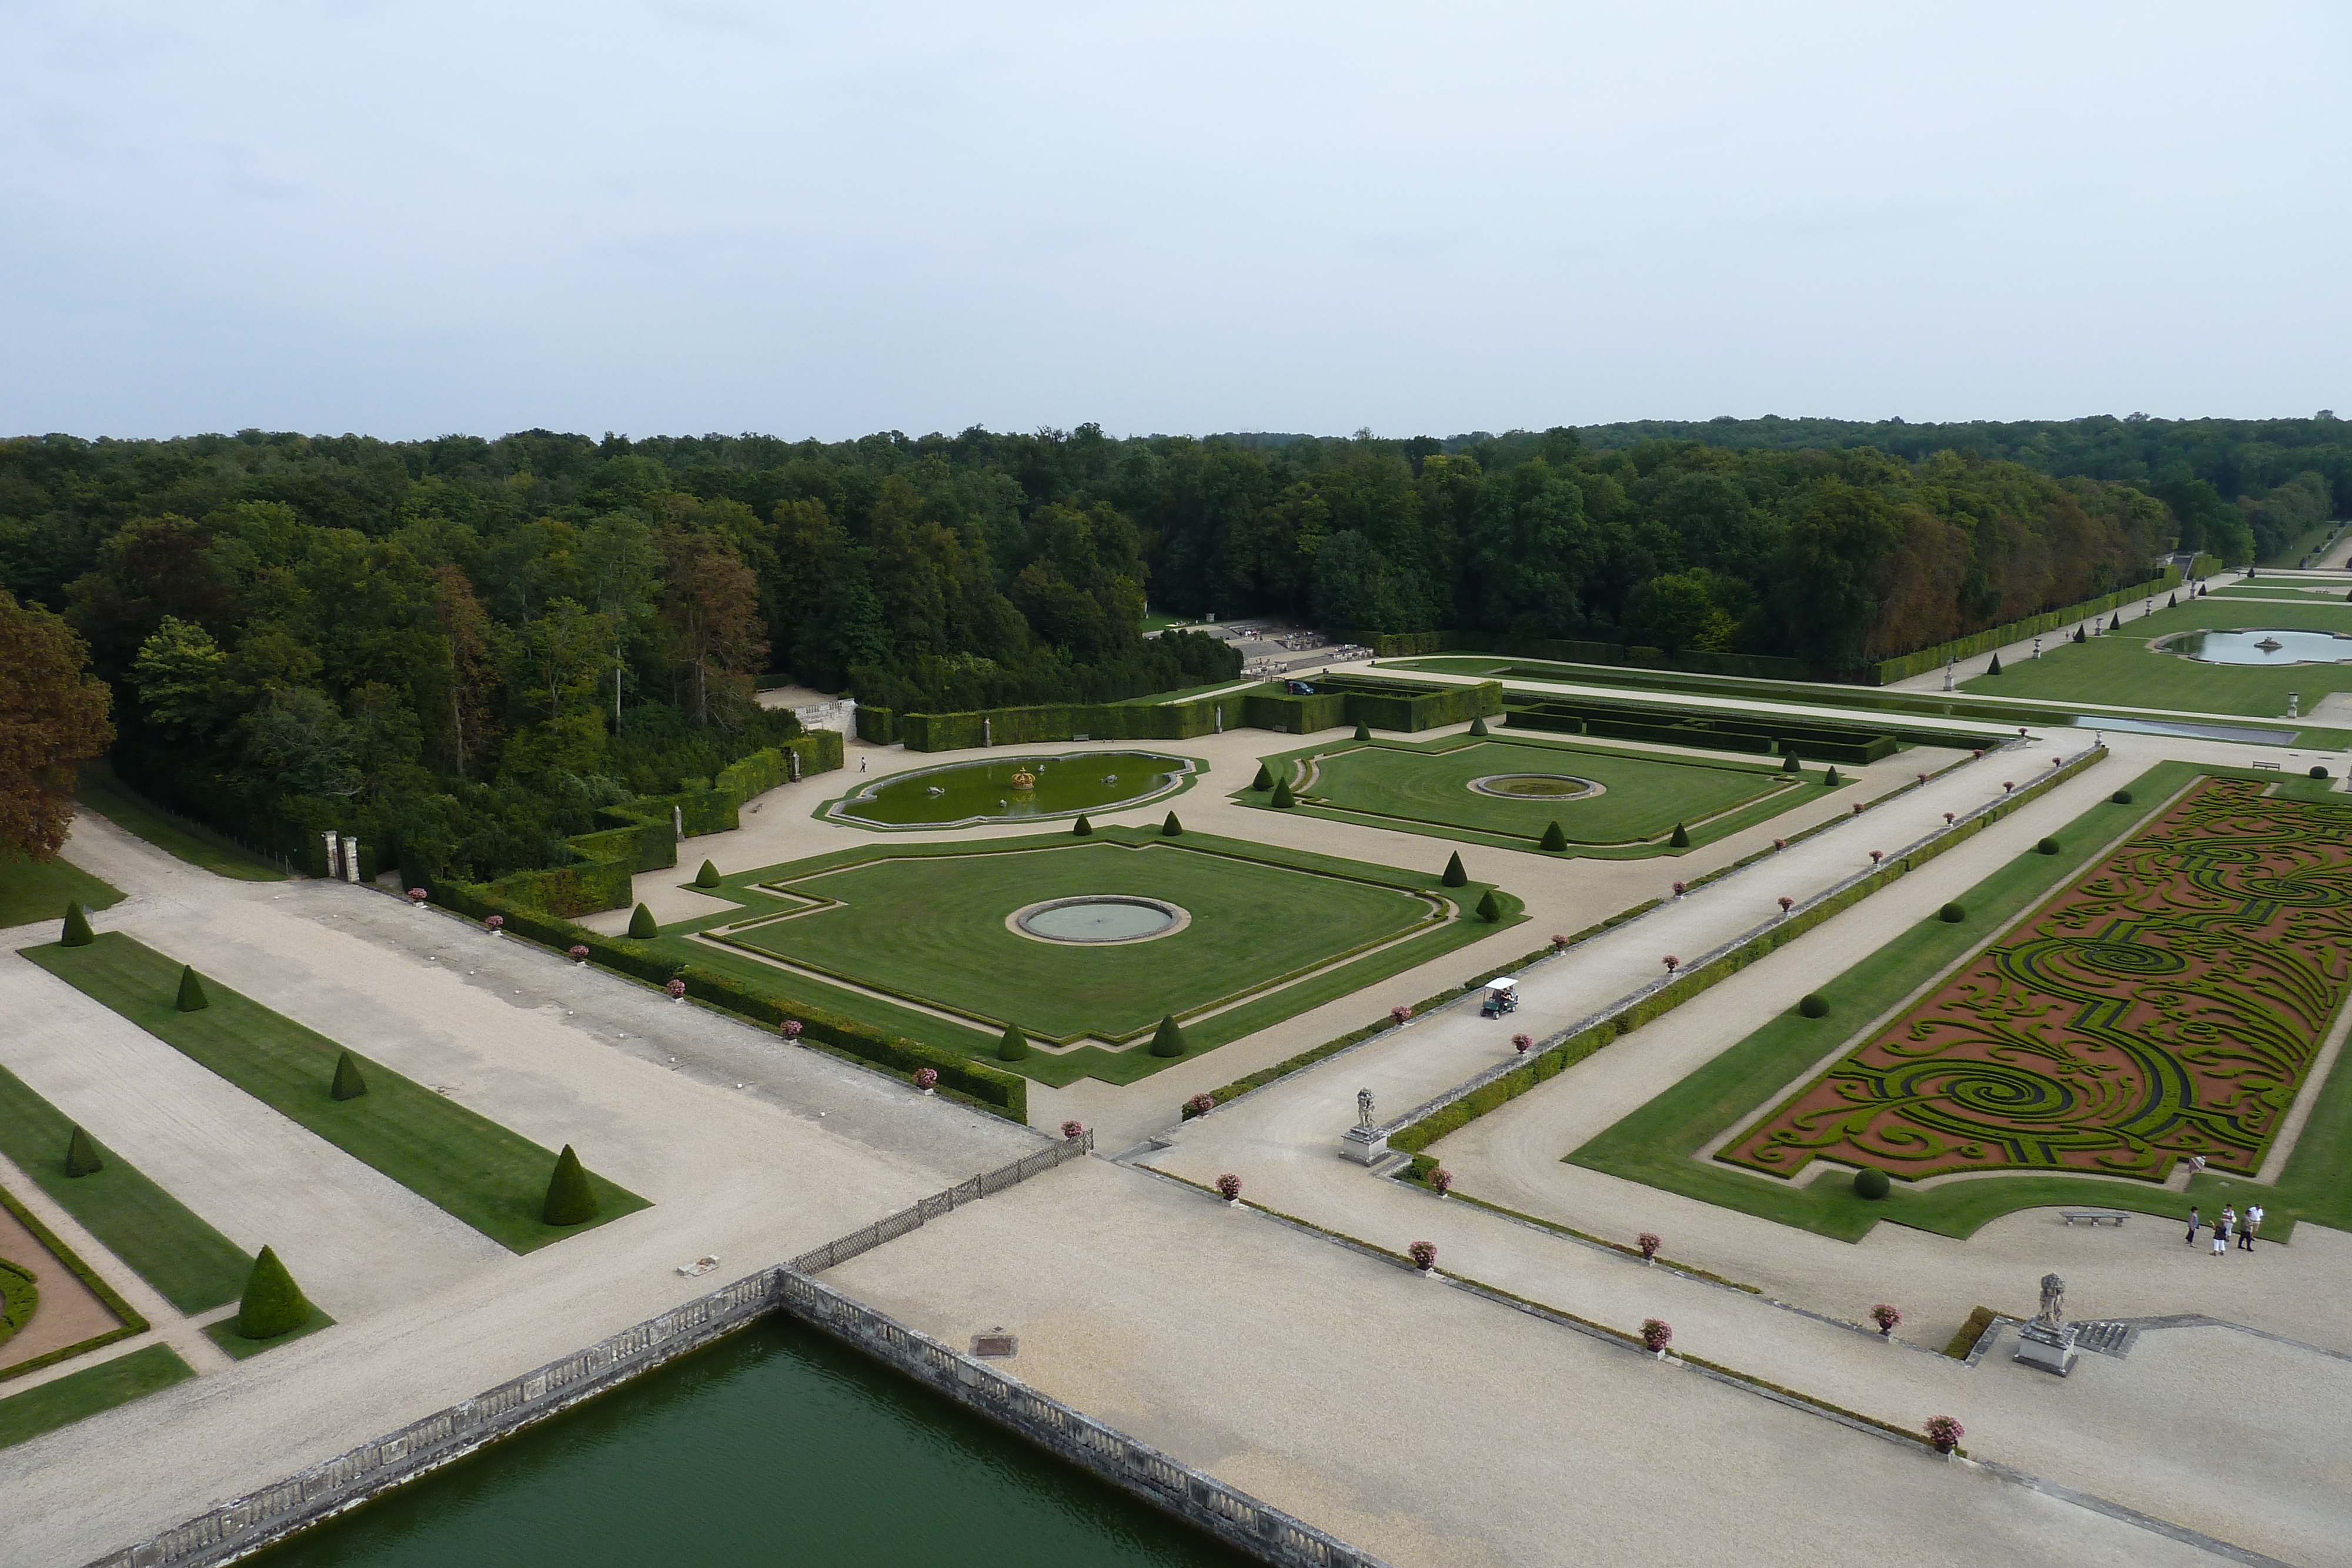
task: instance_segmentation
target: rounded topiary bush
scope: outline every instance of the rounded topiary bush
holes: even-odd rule
[[[694,879],[694,886],[705,889],[715,888],[720,885],[720,875],[712,861],[706,859]]]
[[[2315,779],[2326,779],[2329,778],[2329,771],[2326,767],[2315,765],[2309,769],[2309,777]]]
[[[628,927],[628,935],[631,938],[642,940],[654,938],[657,933],[657,923],[647,906],[643,903],[638,903],[633,914]]]
[[[1458,887],[1465,885],[1468,878],[1457,851],[1451,855],[1441,878],[1442,885],[1448,887]]]
[[[1007,1022],[1000,1040],[998,1056],[1001,1061],[1015,1061],[1026,1059],[1030,1053],[1029,1042],[1024,1033],[1014,1024]]]
[[[1873,1201],[1884,1200],[1891,1190],[1891,1181],[1885,1171],[1874,1167],[1865,1167],[1857,1171],[1853,1181],[1853,1189],[1858,1197]]]
[[[571,1226],[597,1217],[599,1204],[583,1168],[572,1145],[566,1144],[559,1155],[547,1188],[542,1211],[543,1223],[552,1226]]]
[[[1565,851],[1568,847],[1568,841],[1560,823],[1556,820],[1549,823],[1539,842],[1539,848],[1544,851],[1556,852]]]
[[[1491,732],[1486,718],[1481,716],[1473,718],[1468,734],[1474,737],[1488,737]]]
[[[235,1322],[235,1333],[247,1340],[265,1340],[287,1333],[308,1320],[313,1309],[272,1249],[265,1245],[254,1262]]]
[[[1809,993],[1801,999],[1798,1011],[1804,1017],[1811,1019],[1820,1019],[1827,1016],[1830,1010],[1827,1000],[1817,993]]]
[[[1797,755],[1792,751],[1785,756],[1781,769],[1785,773],[1794,774],[1801,771],[1801,766]]]
[[[2112,794],[2110,798],[2112,803],[2122,805],[2133,804],[2134,797],[2129,789],[2118,789]]]
[[[1163,1017],[1154,1034],[1150,1049],[1151,1056],[1163,1058],[1181,1057],[1185,1052],[1186,1044],[1182,1031],[1171,1014]]]
[[[1251,785],[1253,790],[1262,791],[1272,790],[1275,783],[1270,768],[1262,761]]]
[[[2046,855],[2054,855],[2060,852],[2062,846],[2057,839],[2050,837],[2044,837],[2039,841],[2036,846],[2037,852]]]
[[[1965,907],[1957,902],[1944,904],[1938,912],[1938,918],[1945,923],[1960,923],[1966,918]]]

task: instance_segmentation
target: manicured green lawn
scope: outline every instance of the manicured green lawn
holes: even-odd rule
[[[2009,664],[2000,674],[1962,683],[1969,693],[2198,712],[2284,717],[2290,691],[2301,694],[2301,713],[2307,715],[2326,694],[2352,690],[2352,664],[2300,664],[2273,668],[2210,664],[2148,649],[2151,639],[2198,629],[2276,628],[2352,633],[2352,605],[2327,601],[2261,601],[2206,596],[2142,619],[2127,615],[2121,630],[2076,644],[2060,638],[2045,645],[2042,658]]]
[[[47,919],[61,921],[67,902],[79,899],[87,909],[102,909],[120,902],[124,895],[118,890],[60,858],[44,862],[23,858],[0,858],[0,929]]]
[[[320,1136],[514,1251],[528,1252],[586,1228],[547,1227],[539,1216],[556,1155],[379,1063],[362,1062],[369,1092],[357,1099],[337,1103],[328,1093],[340,1046],[207,977],[210,1007],[184,1014],[174,1008],[182,965],[120,933],[103,933],[89,946],[68,949],[53,944],[23,949],[26,956]],[[596,1225],[647,1206],[646,1201],[592,1174],[602,1208]]]
[[[2166,762],[2130,784],[2135,804],[2100,803],[2056,835],[2068,848],[2057,856],[2025,853],[1960,897],[1969,917],[1955,925],[1930,918],[1815,989],[1831,1006],[1826,1018],[1809,1020],[1791,1009],[1565,1157],[1569,1162],[1842,1239],[1857,1240],[1881,1219],[1958,1238],[2018,1209],[2065,1205],[2183,1217],[2190,1202],[2263,1201],[2269,1210],[2263,1235],[2284,1241],[2297,1217],[2352,1229],[2352,1072],[2341,1060],[2325,1086],[2278,1187],[2265,1188],[2242,1178],[2200,1176],[2185,1197],[2151,1183],[2066,1176],[1990,1175],[1920,1188],[1897,1180],[1888,1198],[1874,1202],[1854,1196],[1849,1176],[1828,1171],[1802,1186],[1696,1157],[1698,1149],[1759,1105],[1778,1099],[1834,1048],[1944,968],[1989,942],[2200,773],[2271,780],[2267,774]],[[2304,795],[2310,781],[2289,780],[2281,792]]]
[[[172,1347],[159,1343],[0,1400],[0,1448],[18,1444],[196,1375]]]
[[[1820,792],[1822,770],[1787,775],[1776,765],[1689,758],[1513,736],[1485,738],[1456,735],[1424,743],[1332,741],[1265,759],[1269,771],[1304,783],[1297,812],[1534,852],[1550,822],[1558,821],[1570,847],[1560,854],[1622,858],[1682,852],[1666,842],[1677,822],[1686,824],[1693,848],[1773,816]],[[1518,799],[1497,797],[1470,788],[1473,779],[1511,773],[1562,775],[1600,784],[1601,790],[1575,796]],[[1270,791],[1243,789],[1233,800],[1273,810]]]
[[[248,1339],[236,1332],[237,1315],[233,1314],[204,1328],[202,1332],[233,1359],[242,1360],[298,1341],[334,1324],[335,1320],[314,1305],[304,1322],[286,1333],[266,1340]]]
[[[5,1069],[0,1069],[0,1150],[115,1255],[183,1313],[194,1314],[239,1299],[253,1259],[100,1142],[103,1169],[81,1177],[68,1177],[64,1159],[73,1123]]]
[[[934,859],[882,860],[782,883],[788,890],[839,901],[834,905],[751,928],[738,936],[742,944],[859,982],[1063,1040],[1091,1033],[1119,1040],[1150,1030],[1166,1013],[1187,1014],[1366,945],[1406,932],[1433,917],[1432,903],[1403,889],[1325,876],[1184,848],[1181,841],[1129,845],[1068,838],[1050,847],[942,862]],[[1034,902],[1088,894],[1121,894],[1165,900],[1192,915],[1188,927],[1153,940],[1095,946],[1044,942],[1007,928],[1007,915]]]
[[[1486,885],[1440,889],[1441,855],[1424,871],[1400,870],[1191,832],[1168,841],[1152,830],[1102,827],[1087,841],[1059,833],[985,843],[868,846],[729,876],[716,894],[740,909],[667,927],[654,944],[662,956],[792,1003],[817,1008],[1059,1086],[1087,1077],[1128,1084],[1173,1063],[1146,1050],[1148,1034],[1165,1013],[1183,1019],[1190,1056],[1269,1026],[1524,922],[1520,901],[1496,889],[1502,921],[1490,925],[1466,914],[1433,920],[1426,893],[1474,909]],[[1165,899],[1193,915],[1187,929],[1135,945],[1095,947],[1041,942],[1006,930],[1005,916],[1032,902],[1093,892]],[[684,940],[689,934],[803,905],[765,891],[772,883],[842,899],[842,907],[745,929],[742,949]],[[1124,1050],[1088,1044],[1004,1063],[995,1060],[999,1031],[1008,1018],[1038,1040],[1091,1035],[1134,1039]],[[776,966],[756,950],[826,965],[844,978],[961,1014],[961,1019]]]
[[[177,858],[224,877],[247,881],[285,881],[286,873],[275,866],[189,833],[143,800],[111,783],[108,776],[95,771],[84,775],[75,790],[78,803]]]

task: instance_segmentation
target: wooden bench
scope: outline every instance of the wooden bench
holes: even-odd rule
[[[2257,760],[2251,763],[2251,767],[2255,769],[2263,769],[2275,771],[2282,771],[2282,765],[2275,762],[2267,762]]]
[[[2126,1218],[2126,1211],[2103,1210],[2072,1210],[2061,1212],[2064,1222],[2070,1227],[2079,1222],[2095,1226],[2111,1223],[2120,1228]]]

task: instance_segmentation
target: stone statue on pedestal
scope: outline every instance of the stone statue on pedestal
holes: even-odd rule
[[[2064,1281],[2053,1273],[2043,1276],[2041,1281],[2041,1307],[2035,1322],[2053,1328],[2063,1327]]]
[[[1369,1088],[1360,1089],[1357,1098],[1358,1125],[1365,1127],[1372,1126],[1374,1118],[1374,1099]]]
[[[2061,1376],[2068,1375],[2078,1354],[2074,1347],[2075,1329],[2063,1322],[2064,1281],[2053,1272],[2041,1279],[2041,1308],[2034,1320],[2021,1326],[2015,1360]]]

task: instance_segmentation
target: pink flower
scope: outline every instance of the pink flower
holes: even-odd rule
[[[1423,1240],[1412,1243],[1408,1249],[1408,1253],[1416,1267],[1424,1272],[1433,1269],[1437,1257],[1437,1249],[1434,1243]]]
[[[1662,1356],[1674,1337],[1671,1325],[1662,1320],[1653,1318],[1644,1320],[1641,1332],[1643,1343],[1648,1350]]]
[[[1663,961],[1665,967],[1670,974],[1679,967],[1680,959],[1675,955],[1666,955]]]
[[[939,1079],[939,1075],[935,1069],[926,1067],[917,1070],[913,1076],[913,1082],[919,1090],[927,1093],[930,1092],[935,1087]]]
[[[1776,900],[1784,916],[1792,909],[1794,902],[1793,898],[1788,895],[1781,895]]]
[[[1636,1244],[1645,1260],[1654,1260],[1662,1245],[1662,1239],[1654,1233],[1643,1232],[1637,1236]]]
[[[1555,933],[1550,936],[1549,940],[1554,948],[1564,948],[1570,945],[1570,938],[1567,935]]]
[[[408,891],[407,896],[413,903],[421,904],[427,902],[429,898],[429,894],[425,888],[413,888]]]
[[[1852,814],[1857,817],[1862,814],[1864,809],[1864,804],[1860,802],[1853,803]]]
[[[485,917],[484,924],[485,927],[494,932],[501,930],[505,924],[504,915],[494,914]]]
[[[1448,1193],[1454,1181],[1453,1174],[1448,1170],[1441,1166],[1432,1176],[1431,1182],[1442,1197]]]
[[[1195,1094],[1188,1103],[1196,1115],[1203,1115],[1214,1107],[1215,1102],[1213,1096],[1206,1092]]]
[[[1528,1033],[1522,1032],[1514,1034],[1511,1040],[1517,1051],[1523,1054],[1531,1049],[1533,1042],[1532,1037]]]
[[[1955,813],[1948,811],[1943,812],[1943,819],[1948,826],[1953,823],[1955,820]]]
[[[1412,1012],[1410,1005],[1399,1004],[1390,1009],[1390,1016],[1393,1023],[1401,1025],[1412,1018]]]
[[[1882,1302],[1874,1305],[1870,1309],[1869,1315],[1872,1321],[1877,1324],[1883,1336],[1891,1335],[1892,1330],[1903,1321],[1904,1314],[1893,1305]]]
[[[1874,849],[1868,852],[1870,858],[1875,866],[1883,859],[1884,852]]]
[[[1227,1173],[1218,1176],[1214,1184],[1217,1190],[1229,1203],[1238,1201],[1243,1190],[1243,1181],[1236,1174]]]
[[[568,956],[577,962],[585,962],[590,956],[590,949],[584,945],[574,944],[568,950]]]
[[[1787,840],[1780,838],[1775,838],[1772,841],[1775,850],[1784,850],[1787,846]]]
[[[682,977],[674,977],[667,982],[666,989],[669,996],[674,999],[683,998],[687,991],[687,986]]]
[[[788,1019],[782,1021],[779,1027],[780,1034],[788,1040],[796,1039],[803,1031],[803,1026],[799,1020]]]
[[[1678,898],[1684,895],[1686,890],[1686,883],[1677,880],[1672,884],[1674,895]]]
[[[1074,1140],[1079,1137],[1085,1131],[1083,1124],[1076,1120],[1066,1120],[1061,1125],[1062,1134],[1066,1140]]]
[[[1925,1425],[1925,1431],[1931,1444],[1938,1452],[1948,1456],[1957,1448],[1965,1433],[1963,1425],[1952,1416],[1940,1415],[1931,1417]]]

